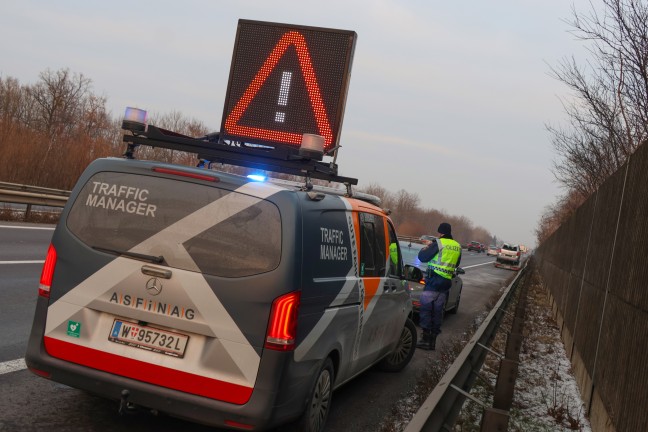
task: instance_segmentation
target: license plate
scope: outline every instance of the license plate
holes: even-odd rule
[[[182,334],[148,326],[142,325],[132,322],[115,319],[111,330],[108,339],[113,342],[130,346],[183,359],[189,336]]]

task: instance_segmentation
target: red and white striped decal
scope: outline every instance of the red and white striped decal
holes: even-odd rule
[[[254,388],[247,387],[173,369],[113,354],[45,336],[44,340],[45,348],[50,355],[70,362],[148,383],[196,395],[240,405],[248,402]]]

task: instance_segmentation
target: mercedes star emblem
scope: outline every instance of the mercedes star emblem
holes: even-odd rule
[[[147,281],[146,286],[146,290],[150,295],[155,296],[161,293],[163,285],[162,284],[157,278],[152,278]]]

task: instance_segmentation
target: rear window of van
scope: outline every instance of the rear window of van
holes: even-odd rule
[[[167,266],[225,277],[243,277],[271,271],[279,265],[281,250],[281,220],[278,208],[269,201],[228,190],[182,181],[151,176],[110,172],[99,172],[86,183],[74,202],[66,221],[67,228],[89,247],[117,252],[124,251],[163,257]]]

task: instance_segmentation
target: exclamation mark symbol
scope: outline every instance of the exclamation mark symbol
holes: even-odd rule
[[[289,92],[291,81],[292,76],[292,72],[284,71],[282,74],[282,76],[279,94],[278,101],[278,106],[287,106]],[[283,123],[285,120],[285,112],[277,111],[275,117],[275,122],[279,122]]]

